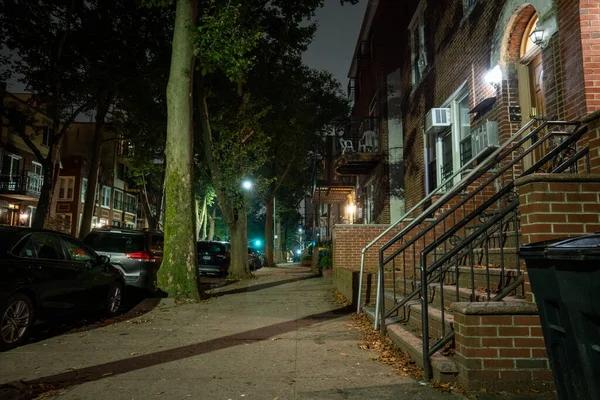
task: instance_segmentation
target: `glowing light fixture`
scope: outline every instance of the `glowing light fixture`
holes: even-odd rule
[[[302,252],[300,249],[297,249],[296,252],[299,256]]]
[[[347,210],[348,214],[354,214],[356,210],[356,205],[352,203],[347,206]]]
[[[500,83],[502,80],[502,72],[499,65],[496,65],[494,68],[485,75],[485,81],[492,86],[497,89],[499,87]]]
[[[249,180],[245,180],[242,182],[242,186],[245,190],[249,190],[252,189],[253,185],[253,183]]]
[[[545,48],[547,44],[545,38],[545,31],[542,29],[534,29],[536,30],[532,31],[529,37],[533,43],[541,48]]]

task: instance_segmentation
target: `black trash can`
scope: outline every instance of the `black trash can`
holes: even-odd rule
[[[553,240],[526,245],[520,248],[520,255],[526,262],[532,290],[539,310],[545,342],[559,399],[600,400],[600,233],[574,238]]]

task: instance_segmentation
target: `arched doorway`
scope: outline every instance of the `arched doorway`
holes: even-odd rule
[[[546,104],[543,77],[544,72],[541,48],[536,45],[530,38],[531,33],[537,28],[538,17],[534,10],[528,10],[534,13],[529,17],[527,12],[523,17],[528,18],[522,35],[520,39],[519,56],[517,65],[517,69],[519,89],[519,100],[521,107],[521,114],[525,123],[534,116],[546,115]]]

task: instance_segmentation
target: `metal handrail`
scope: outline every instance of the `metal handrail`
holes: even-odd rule
[[[542,119],[535,119],[526,124],[514,134],[456,185],[437,201],[424,211],[393,238],[381,247],[379,251],[379,275],[382,276],[384,272],[384,266],[392,260],[399,254],[426,234],[428,230],[421,231],[416,238],[411,238],[410,242],[404,245],[391,256],[384,260],[383,255],[384,251],[401,239],[404,235],[424,221],[430,214],[438,209],[449,200],[453,198],[462,192],[472,183],[481,177],[493,167],[495,161],[505,157],[528,140],[532,139],[536,142],[539,142],[536,137],[537,133],[549,125],[566,126],[571,126],[578,127],[581,122],[551,121],[545,121],[527,134],[519,139],[519,137],[537,121]],[[378,278],[378,285],[376,305],[376,316],[375,320],[380,322],[385,320],[384,313],[381,309],[382,300],[384,295],[383,282]],[[494,179],[490,179],[485,185],[481,185],[480,188],[486,187]],[[501,153],[510,146],[509,150],[502,154]]]
[[[487,150],[484,150],[473,157],[426,196],[402,216],[399,220],[394,223],[361,250],[361,262],[359,280],[357,307],[357,313],[361,312],[361,303],[364,267],[365,255],[367,250],[377,243],[377,242],[401,223],[409,220],[408,216],[428,202],[439,192],[454,180],[455,177],[461,174],[472,166],[472,163],[478,159]],[[526,130],[542,119],[541,117],[534,117],[523,126],[513,137],[503,144],[487,158],[490,158],[497,154],[505,148],[517,137]],[[471,173],[462,179],[461,182],[472,176],[474,172],[479,170],[485,163],[482,163],[473,169]],[[411,229],[410,225],[398,233],[396,237],[401,236]],[[443,200],[446,200],[448,193],[428,208],[430,209]],[[376,306],[376,315],[378,315],[379,301],[379,297],[377,297]],[[378,329],[378,319],[375,317],[375,329]],[[381,274],[378,274],[378,283],[377,288],[379,289],[380,282],[379,282]],[[421,214],[427,215],[427,211]]]
[[[480,154],[473,157],[458,170],[449,177],[436,188],[427,196],[405,213],[403,217],[393,224],[361,250],[361,262],[359,280],[357,313],[360,313],[362,292],[365,254],[367,250],[379,241],[383,237],[401,223],[407,221],[409,216],[423,205],[428,202],[440,191],[448,184],[453,181],[455,177],[463,172],[471,166],[473,162],[479,158]],[[529,121],[507,141],[498,147],[487,159],[490,159],[496,156],[524,132],[542,119],[541,117],[534,117]],[[374,328],[379,330],[379,311],[382,270],[380,269],[378,274],[378,278],[376,294],[376,308]],[[450,193],[445,194],[420,215],[428,215],[432,210],[437,208],[437,204],[446,201]],[[465,177],[458,184],[468,179],[478,172],[487,163],[483,162],[476,167]],[[401,237],[419,223],[415,224],[410,224],[399,232],[395,237]]]
[[[441,268],[457,254],[468,246],[476,239],[508,215],[517,209],[520,201],[516,195],[513,201],[493,218],[440,258],[436,260],[428,267],[427,262],[427,255],[436,249],[439,245],[447,240],[494,203],[513,190],[515,182],[511,181],[476,209],[453,226],[441,236],[428,245],[420,254],[422,305],[424,370],[428,373],[430,365],[429,357],[452,339],[453,331],[437,342],[429,349],[429,340],[428,309],[427,291],[428,285],[428,276]],[[541,167],[578,140],[587,132],[588,128],[585,126],[572,134],[563,142],[558,145],[530,167],[518,176],[522,177],[534,173]],[[499,176],[535,150],[553,134],[550,132],[503,168],[495,175]],[[457,205],[446,213],[444,217],[457,210],[461,205]],[[481,187],[486,187],[490,182],[485,182]],[[497,295],[494,299],[499,300]]]

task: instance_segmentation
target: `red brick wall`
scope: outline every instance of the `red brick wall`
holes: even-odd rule
[[[521,229],[521,244],[526,244],[565,237],[579,236],[600,231],[600,175],[544,174],[534,174],[516,181],[516,185],[519,196],[520,225]],[[525,274],[525,294],[528,301],[534,300],[527,272]]]
[[[600,3],[596,0],[581,0],[579,3],[579,12],[583,68],[585,92],[585,97],[588,114],[600,109]]]
[[[518,305],[510,312],[503,302],[498,304],[507,311],[491,314],[483,314],[476,310],[477,314],[469,312],[470,303],[456,303],[451,307],[454,312],[455,347],[455,358],[459,366],[459,383],[467,390],[515,391],[520,390],[527,391],[534,388],[540,390],[552,390],[554,387],[552,375],[548,362],[539,316],[533,315],[535,308],[531,307],[521,310],[517,310]]]

